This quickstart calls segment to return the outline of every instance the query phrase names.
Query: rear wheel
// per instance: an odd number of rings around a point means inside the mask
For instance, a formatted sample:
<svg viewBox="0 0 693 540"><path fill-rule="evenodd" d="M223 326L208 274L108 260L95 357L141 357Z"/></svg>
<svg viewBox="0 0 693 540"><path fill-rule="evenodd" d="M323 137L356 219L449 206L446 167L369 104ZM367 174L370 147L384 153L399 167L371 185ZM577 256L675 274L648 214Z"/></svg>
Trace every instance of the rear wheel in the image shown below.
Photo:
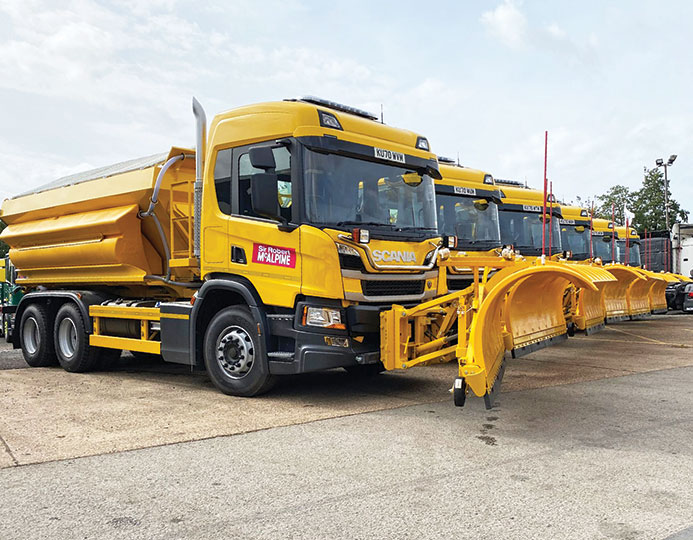
<svg viewBox="0 0 693 540"><path fill-rule="evenodd" d="M274 384L274 378L270 375L264 347L257 334L257 325L248 309L241 307L229 307L219 312L212 320L207 329L204 340L204 361L209 376L214 385L225 394L239 396L253 396L268 391Z"/></svg>
<svg viewBox="0 0 693 540"><path fill-rule="evenodd" d="M23 356L28 365L32 367L44 367L54 365L57 363L53 342L52 330L47 310L44 307L37 304L31 304L24 311L21 318L20 327L20 339Z"/></svg>
<svg viewBox="0 0 693 540"><path fill-rule="evenodd" d="M66 303L58 310L54 326L54 336L55 350L59 363L68 372L87 372L99 367L103 349L89 345L89 337L86 331L86 326L81 313L76 305L72 303Z"/></svg>

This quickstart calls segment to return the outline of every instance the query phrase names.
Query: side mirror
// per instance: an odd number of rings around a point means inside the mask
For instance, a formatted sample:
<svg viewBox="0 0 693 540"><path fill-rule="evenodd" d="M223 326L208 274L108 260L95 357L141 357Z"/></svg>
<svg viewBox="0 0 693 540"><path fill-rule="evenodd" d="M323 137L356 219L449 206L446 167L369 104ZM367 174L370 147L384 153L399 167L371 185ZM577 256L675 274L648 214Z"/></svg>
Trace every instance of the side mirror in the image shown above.
<svg viewBox="0 0 693 540"><path fill-rule="evenodd" d="M254 147L249 150L249 156L251 164L254 168L266 171L270 169L274 169L276 165L272 148L267 146L261 147Z"/></svg>
<svg viewBox="0 0 693 540"><path fill-rule="evenodd" d="M257 173L252 175L251 180L251 199L253 210L255 213L264 217L284 222L284 219L281 217L278 199L278 176L274 173Z"/></svg>

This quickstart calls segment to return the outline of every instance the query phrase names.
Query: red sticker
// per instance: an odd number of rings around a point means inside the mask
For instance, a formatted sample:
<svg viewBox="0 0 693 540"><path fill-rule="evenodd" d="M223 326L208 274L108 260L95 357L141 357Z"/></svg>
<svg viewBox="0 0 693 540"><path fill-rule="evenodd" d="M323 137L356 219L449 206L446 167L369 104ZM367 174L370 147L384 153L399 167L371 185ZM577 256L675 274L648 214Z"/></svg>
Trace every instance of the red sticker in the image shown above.
<svg viewBox="0 0 693 540"><path fill-rule="evenodd" d="M292 248L287 248L263 244L259 244L255 243L253 250L253 262L256 263L293 268L296 266L296 251Z"/></svg>

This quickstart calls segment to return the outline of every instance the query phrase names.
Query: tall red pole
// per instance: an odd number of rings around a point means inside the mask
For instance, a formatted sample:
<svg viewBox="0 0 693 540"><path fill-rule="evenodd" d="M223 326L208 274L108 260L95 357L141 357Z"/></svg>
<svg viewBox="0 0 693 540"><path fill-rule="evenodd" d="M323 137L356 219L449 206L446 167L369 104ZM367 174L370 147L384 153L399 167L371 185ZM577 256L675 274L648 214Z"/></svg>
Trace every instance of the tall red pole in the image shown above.
<svg viewBox="0 0 693 540"><path fill-rule="evenodd" d="M549 213L549 257L552 253L552 232L553 226L552 228L553 216L553 200L552 181L550 182L549 201L550 206Z"/></svg>
<svg viewBox="0 0 693 540"><path fill-rule="evenodd" d="M593 235L592 237L593 229L593 219L594 207L594 203L592 203L592 205L590 213L590 234L589 238L590 254L590 259L594 258L593 257Z"/></svg>
<svg viewBox="0 0 693 540"><path fill-rule="evenodd" d="M612 262L617 262L615 256L615 239L616 235L615 226L615 205L616 204L612 203Z"/></svg>
<svg viewBox="0 0 693 540"><path fill-rule="evenodd" d="M546 255L545 254L546 218L547 196L547 155L548 135L548 131L545 131L545 146L544 167L543 208L542 247L542 256Z"/></svg>

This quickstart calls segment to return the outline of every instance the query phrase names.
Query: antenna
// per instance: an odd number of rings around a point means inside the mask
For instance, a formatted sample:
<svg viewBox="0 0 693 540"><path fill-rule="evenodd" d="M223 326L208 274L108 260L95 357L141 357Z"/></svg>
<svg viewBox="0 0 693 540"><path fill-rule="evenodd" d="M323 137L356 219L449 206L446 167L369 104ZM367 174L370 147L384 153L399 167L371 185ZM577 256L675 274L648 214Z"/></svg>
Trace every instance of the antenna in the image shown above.
<svg viewBox="0 0 693 540"><path fill-rule="evenodd" d="M460 166L460 161L459 150L457 153L457 165Z"/></svg>
<svg viewBox="0 0 693 540"><path fill-rule="evenodd" d="M383 109L383 105L381 102L381 124L384 124L384 118Z"/></svg>

